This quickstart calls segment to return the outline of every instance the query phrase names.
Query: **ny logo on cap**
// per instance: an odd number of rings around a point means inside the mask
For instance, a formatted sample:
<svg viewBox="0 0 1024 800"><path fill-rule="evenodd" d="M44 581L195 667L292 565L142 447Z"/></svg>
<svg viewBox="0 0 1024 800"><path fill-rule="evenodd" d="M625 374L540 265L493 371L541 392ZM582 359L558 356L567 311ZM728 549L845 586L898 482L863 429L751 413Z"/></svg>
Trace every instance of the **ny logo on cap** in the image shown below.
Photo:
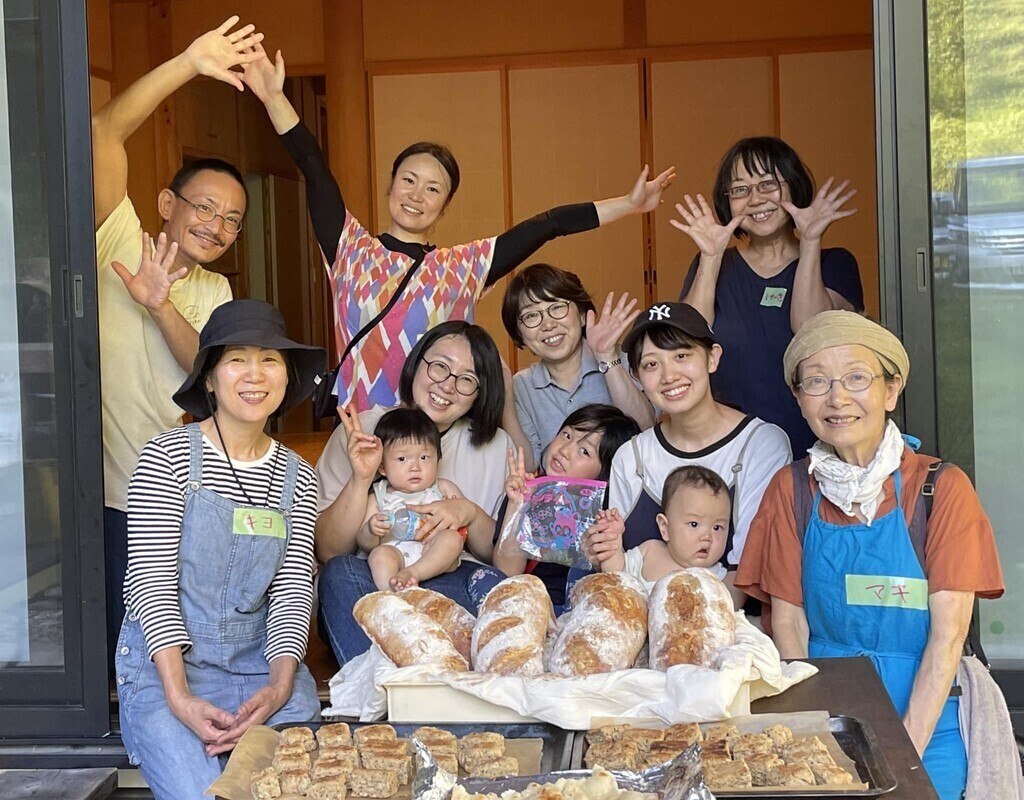
<svg viewBox="0 0 1024 800"><path fill-rule="evenodd" d="M649 320L653 321L658 320L658 321L670 318L671 310L667 304L661 304L663 305L653 306L649 311Z"/></svg>

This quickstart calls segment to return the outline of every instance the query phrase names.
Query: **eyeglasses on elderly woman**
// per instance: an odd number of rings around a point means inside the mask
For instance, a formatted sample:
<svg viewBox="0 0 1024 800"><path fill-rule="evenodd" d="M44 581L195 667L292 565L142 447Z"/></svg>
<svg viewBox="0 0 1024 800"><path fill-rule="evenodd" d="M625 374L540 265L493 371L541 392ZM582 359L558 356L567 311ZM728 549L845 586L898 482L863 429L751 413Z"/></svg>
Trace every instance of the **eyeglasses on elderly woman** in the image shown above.
<svg viewBox="0 0 1024 800"><path fill-rule="evenodd" d="M856 370L845 374L839 378L830 379L820 375L810 376L794 384L805 394L811 396L822 396L828 394L835 383L840 383L848 392L862 392L867 390L875 380L885 377L882 375L877 375L861 370Z"/></svg>

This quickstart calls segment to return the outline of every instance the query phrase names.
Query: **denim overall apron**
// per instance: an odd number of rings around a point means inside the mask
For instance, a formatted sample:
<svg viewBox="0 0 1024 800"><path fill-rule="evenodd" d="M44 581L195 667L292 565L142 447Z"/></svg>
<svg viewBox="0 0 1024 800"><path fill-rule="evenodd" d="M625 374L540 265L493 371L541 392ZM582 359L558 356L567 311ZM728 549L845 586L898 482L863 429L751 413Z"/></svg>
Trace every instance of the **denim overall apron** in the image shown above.
<svg viewBox="0 0 1024 800"><path fill-rule="evenodd" d="M901 477L899 469L894 474L896 508L871 524L835 525L820 519L821 490L817 491L804 540L802 557L804 606L810 631L809 652L810 658L870 656L900 716L905 713L930 630L927 581L912 544L901 502ZM959 697L950 697L946 702L922 761L942 800L960 800L966 784L967 758L958 720Z"/></svg>
<svg viewBox="0 0 1024 800"><path fill-rule="evenodd" d="M298 456L288 450L279 512L284 520L284 536L234 534L234 510L245 508L202 486L202 434L197 424L188 425L190 462L178 559L178 596L182 618L193 646L183 657L190 693L233 715L241 704L269 682L269 666L264 654L267 636L268 590L283 562L291 530L291 509L299 463ZM128 611L123 624L115 658L122 737L131 762L138 766L157 799L198 800L222 771L221 758L208 756L200 739L170 712L156 667L149 658L142 629L134 610ZM315 683L304 664L298 665L291 698L265 724L318 719L320 708Z"/></svg>

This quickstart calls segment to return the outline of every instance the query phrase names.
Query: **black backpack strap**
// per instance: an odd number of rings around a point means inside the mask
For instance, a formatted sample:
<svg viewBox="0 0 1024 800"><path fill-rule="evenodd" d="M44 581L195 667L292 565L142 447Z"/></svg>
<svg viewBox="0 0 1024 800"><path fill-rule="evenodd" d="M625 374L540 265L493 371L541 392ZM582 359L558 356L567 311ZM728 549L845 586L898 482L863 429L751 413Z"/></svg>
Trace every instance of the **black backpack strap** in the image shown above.
<svg viewBox="0 0 1024 800"><path fill-rule="evenodd" d="M949 466L948 462L939 460L928 465L926 477L921 489L921 495L908 525L912 544L923 571L925 563L925 547L927 539L927 525L933 507L936 484L939 476L945 468ZM981 635L979 601L975 596L972 615L964 645L964 656L975 656L988 667L988 661L982 646Z"/></svg>
<svg viewBox="0 0 1024 800"><path fill-rule="evenodd" d="M340 357L337 365L326 373L314 379L315 385L312 397L315 418L319 419L337 416L337 398L333 391L339 375L341 365L349 354L360 341L384 319L401 297L408 284L423 262L426 252L416 257L388 302L380 312L357 332L347 345Z"/></svg>
<svg viewBox="0 0 1024 800"><path fill-rule="evenodd" d="M797 537L802 546L813 509L813 500L808 481L807 458L790 463L790 469L792 474L794 499L794 513Z"/></svg>

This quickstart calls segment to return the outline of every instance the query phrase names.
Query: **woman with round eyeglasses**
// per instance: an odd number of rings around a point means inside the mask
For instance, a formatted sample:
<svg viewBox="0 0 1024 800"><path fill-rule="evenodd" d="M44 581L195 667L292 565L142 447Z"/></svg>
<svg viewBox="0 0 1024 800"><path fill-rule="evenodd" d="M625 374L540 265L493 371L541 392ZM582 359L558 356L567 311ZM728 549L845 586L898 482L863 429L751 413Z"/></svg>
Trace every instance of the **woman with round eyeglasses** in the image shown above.
<svg viewBox="0 0 1024 800"><path fill-rule="evenodd" d="M958 720L960 699L956 683L975 598L996 598L1004 594L1003 580L991 525L967 476L956 467L913 451L889 416L910 374L908 353L892 333L860 315L840 310L820 313L803 324L784 354L784 373L803 415L818 439L806 458L778 471L772 479L750 528L736 578L736 586L762 600L771 600L773 636L783 659L870 656L942 800L962 798L969 767Z"/></svg>
<svg viewBox="0 0 1024 800"><path fill-rule="evenodd" d="M472 611L476 611L468 592L469 576L478 570L493 571L474 559L490 560L494 524L491 516L504 494L510 438L500 427L505 399L501 360L493 340L483 328L461 321L448 321L429 330L414 347L404 365L398 382L401 405L422 409L442 432L438 476L457 485L464 496L411 507L428 518L422 530L427 547L432 530L468 528L467 549L457 570L423 581L422 586L444 594ZM376 590L364 553L357 553L357 534L365 512L353 513L353 507L365 509L366 497L377 474L381 443L372 433L387 408L375 407L357 414L346 414L328 442L317 464L320 515L316 527L317 556L323 564L319 576L320 628L341 664L368 649L369 641L352 616L352 608L359 598Z"/></svg>
<svg viewBox="0 0 1024 800"><path fill-rule="evenodd" d="M534 471L542 460L542 451L558 434L562 421L574 411L591 404L613 405L632 417L643 430L654 423L653 409L626 369L619 348L619 339L639 313L636 300L623 293L617 301L609 292L599 317L592 299L577 275L542 262L528 266L515 276L505 291L501 311L504 327L517 348L525 347L541 360L519 371L508 386L502 427L524 451L527 471Z"/></svg>
<svg viewBox="0 0 1024 800"><path fill-rule="evenodd" d="M712 383L716 398L780 426L790 438L794 453L803 453L815 440L780 373L783 352L802 323L819 312L832 309L863 310L863 291L855 258L844 248L822 248L822 237L832 223L856 213L846 206L855 193L847 181L827 180L817 192L809 170L789 145L773 136L741 139L723 157L714 183L712 200L717 221L704 195L684 195L684 203L675 204L679 217L670 223L690 237L699 249L685 279L679 299L695 307L708 320L726 354ZM733 235L739 239L739 246L729 247Z"/></svg>

